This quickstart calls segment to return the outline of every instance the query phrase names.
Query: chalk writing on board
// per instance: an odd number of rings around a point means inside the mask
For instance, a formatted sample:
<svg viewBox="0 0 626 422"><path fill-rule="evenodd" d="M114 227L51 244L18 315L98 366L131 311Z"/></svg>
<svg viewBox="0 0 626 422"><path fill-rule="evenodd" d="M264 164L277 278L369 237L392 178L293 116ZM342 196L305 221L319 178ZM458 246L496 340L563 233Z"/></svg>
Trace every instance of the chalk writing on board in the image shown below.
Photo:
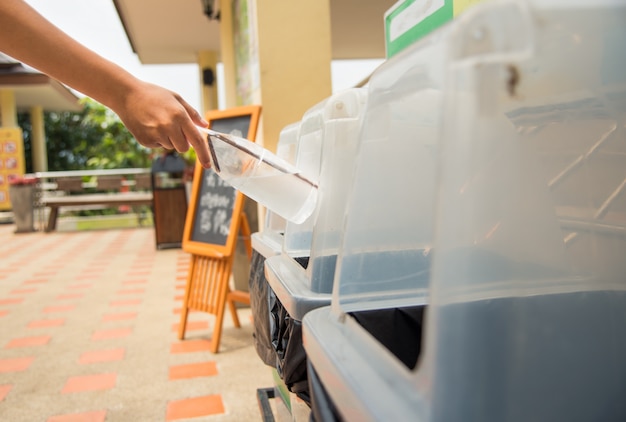
<svg viewBox="0 0 626 422"><path fill-rule="evenodd" d="M202 186L198 203L198 217L194 229L194 238L200 241L211 243L223 244L228 236L232 220L232 211L236 197L236 190L221 179L211 170L203 171Z"/></svg>

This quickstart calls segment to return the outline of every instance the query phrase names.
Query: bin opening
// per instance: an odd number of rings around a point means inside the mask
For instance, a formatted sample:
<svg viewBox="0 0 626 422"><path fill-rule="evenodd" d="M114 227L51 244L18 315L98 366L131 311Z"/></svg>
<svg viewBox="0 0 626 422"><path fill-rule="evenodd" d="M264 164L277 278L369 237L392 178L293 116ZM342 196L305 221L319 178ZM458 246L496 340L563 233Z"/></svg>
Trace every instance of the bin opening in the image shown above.
<svg viewBox="0 0 626 422"><path fill-rule="evenodd" d="M308 256L304 256L306 257L294 257L293 259L301 266L305 269L309 268L308 267L310 257Z"/></svg>
<svg viewBox="0 0 626 422"><path fill-rule="evenodd" d="M426 305L398 308L392 308L353 312L349 313L360 325L399 359L405 365L411 370L415 368L421 352L422 335Z"/></svg>

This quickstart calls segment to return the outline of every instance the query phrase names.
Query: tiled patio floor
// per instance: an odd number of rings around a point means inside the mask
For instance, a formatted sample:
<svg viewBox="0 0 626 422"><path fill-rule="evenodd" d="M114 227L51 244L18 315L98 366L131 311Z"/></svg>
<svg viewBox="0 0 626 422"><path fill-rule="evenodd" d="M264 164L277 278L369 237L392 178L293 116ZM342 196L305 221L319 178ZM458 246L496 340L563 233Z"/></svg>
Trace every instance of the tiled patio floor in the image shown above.
<svg viewBox="0 0 626 422"><path fill-rule="evenodd" d="M134 421L260 421L261 417L256 399L256 389L272 386L271 372L256 355L252 341L252 328L249 309L240 309L241 329L234 328L230 316L226 314L219 354L207 351L214 321L213 315L196 312L190 314L186 339L179 342L177 332L190 256L179 249L156 251L154 244L154 232L151 228L74 232L13 234L14 226L2 223L0 233L0 422Z"/></svg>

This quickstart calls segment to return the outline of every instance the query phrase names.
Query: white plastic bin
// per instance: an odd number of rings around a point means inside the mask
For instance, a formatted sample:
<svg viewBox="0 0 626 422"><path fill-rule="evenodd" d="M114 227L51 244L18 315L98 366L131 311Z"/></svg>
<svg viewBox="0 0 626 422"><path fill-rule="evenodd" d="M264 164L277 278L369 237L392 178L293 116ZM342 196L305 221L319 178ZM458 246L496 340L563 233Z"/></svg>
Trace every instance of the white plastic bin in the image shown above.
<svg viewBox="0 0 626 422"><path fill-rule="evenodd" d="M298 133L296 153L296 165L302 172L305 177L309 179L318 181L321 164L321 156L323 133L323 109L327 100L323 100L305 112L302 118ZM311 244L311 238L315 217L314 215L310 215L305 221L296 223L288 221L286 225L283 250L288 256L298 259L308 256Z"/></svg>
<svg viewBox="0 0 626 422"><path fill-rule="evenodd" d="M313 411L316 420L403 421L626 421L626 414L626 218L626 2L613 0L541 1L506 0L482 3L382 65L370 80L368 106L358 159L356 181L349 205L345 239L339 257L332 306L308 312L303 321L303 336L310 368ZM402 261L407 268L393 272L360 257L370 252L382 261L385 254L412 250L421 244L430 258L429 277L419 271L421 256ZM378 163L393 161L406 172L406 180L382 198L366 194L376 179L391 180L391 165L379 170ZM389 209L406 208L406 216L367 228L369 205L383 201ZM433 154L435 182L428 192L415 160L416 143ZM402 129L402 121L394 118L414 110L417 121L425 117L432 134ZM364 321L379 312L394 316L374 330L364 329ZM407 107L403 100L419 97L435 110ZM431 234L409 222L420 218L432 218ZM423 304L421 318L406 323L405 312ZM372 114L388 116L372 123ZM433 208L414 208L429 201ZM388 145L377 149L377 141Z"/></svg>
<svg viewBox="0 0 626 422"><path fill-rule="evenodd" d="M317 107L304 115L298 143L298 161L301 153L313 156L312 145L319 145L319 175L320 185L317 205L310 221L298 226L288 223L285 238L285 247L280 255L269 257L265 262L265 276L270 287L271 317L273 322L272 341L277 356L276 363L278 374L288 389L309 404L309 396L305 353L301 338L301 320L309 310L330 304L335 259L339 246L347 194L352 181L354 158L363 109L366 101L366 90L355 88L335 94L323 102L323 106ZM295 235L292 240L300 240L307 238L306 242L298 243L298 248L293 249L287 246L290 235ZM317 277L315 284L312 277Z"/></svg>
<svg viewBox="0 0 626 422"><path fill-rule="evenodd" d="M368 92L362 88L354 88L335 94L324 101L324 107L315 107L311 113L306 113L305 117L314 115L315 125L310 125L315 131L304 134L310 138L304 138L302 129L299 143L315 138L314 144L320 145L318 202L310 220L300 225L288 223L283 253L266 261L266 276L272 288L291 317L299 322L308 310L329 304L334 276L336 258L340 244L347 198L352 182L358 136ZM295 242L305 238L307 242ZM298 148L301 152L303 147L299 145ZM291 247L297 243L298 247Z"/></svg>
<svg viewBox="0 0 626 422"><path fill-rule="evenodd" d="M252 235L252 244L253 250L249 286L254 325L254 342L257 353L263 362L271 368L275 384L269 389L274 392L275 404L273 408L275 412L274 416L277 421L286 420L307 420L310 413L309 406L295 395L289 391L276 371L277 354L273 345L275 332L272 328L276 325L271 312L275 307L277 299L265 277L265 262L268 258L281 254L283 247L286 220L268 209L264 229ZM299 129L301 122L295 122L285 127L280 133L276 155L290 163L295 165Z"/></svg>
<svg viewBox="0 0 626 422"><path fill-rule="evenodd" d="M279 136L279 141L277 145L277 150L276 155L281 158L294 165L295 165L297 148L298 134L300 126L300 122L296 122L286 126L281 132ZM265 230L268 230L274 233L280 233L281 235L280 249L282 249L282 235L284 235L287 222L284 218L268 209L266 215Z"/></svg>

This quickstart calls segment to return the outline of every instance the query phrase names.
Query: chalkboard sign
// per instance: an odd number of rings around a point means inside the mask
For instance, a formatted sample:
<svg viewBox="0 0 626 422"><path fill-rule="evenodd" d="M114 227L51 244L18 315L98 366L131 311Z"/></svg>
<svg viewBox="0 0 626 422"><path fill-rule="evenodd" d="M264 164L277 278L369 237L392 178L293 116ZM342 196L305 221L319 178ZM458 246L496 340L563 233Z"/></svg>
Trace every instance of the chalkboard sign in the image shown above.
<svg viewBox="0 0 626 422"><path fill-rule="evenodd" d="M193 241L226 246L234 208L237 197L237 191L227 183L220 178L216 173L209 169L203 171L200 183L199 201L192 232L191 237Z"/></svg>
<svg viewBox="0 0 626 422"><path fill-rule="evenodd" d="M227 256L233 253L241 215L244 199L243 195L223 180L212 169L203 169L200 164L196 163L190 202L186 218L182 246L185 251L198 255L220 257ZM260 106L245 106L224 110L209 111L206 116L210 128L223 133L232 134L254 141L260 113Z"/></svg>

